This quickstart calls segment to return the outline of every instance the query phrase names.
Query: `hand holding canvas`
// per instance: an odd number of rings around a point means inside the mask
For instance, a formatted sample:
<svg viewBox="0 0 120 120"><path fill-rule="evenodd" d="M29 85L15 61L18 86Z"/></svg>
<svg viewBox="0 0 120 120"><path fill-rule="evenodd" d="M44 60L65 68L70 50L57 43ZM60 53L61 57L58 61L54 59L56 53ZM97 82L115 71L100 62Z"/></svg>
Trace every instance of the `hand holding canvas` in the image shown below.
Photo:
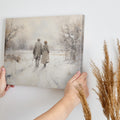
<svg viewBox="0 0 120 120"><path fill-rule="evenodd" d="M7 85L6 82L5 76L6 72L4 67L1 67L0 70L0 97L3 97L8 89L11 87L15 87L12 85Z"/></svg>
<svg viewBox="0 0 120 120"><path fill-rule="evenodd" d="M87 75L87 73L82 73L81 75L80 71L78 72L71 78L67 84L66 89L65 87L64 97L49 110L35 119L36 120L65 120L72 111L80 102L80 98L78 96L78 90L76 88L80 87L78 86L81 85L84 91L85 96L88 97L89 93L87 85L87 79L86 81Z"/></svg>
<svg viewBox="0 0 120 120"><path fill-rule="evenodd" d="M78 97L78 93L79 94L77 89L75 88L79 88L79 85L81 85L84 91L86 98L88 97L89 93L88 87L87 84L87 73L83 72L85 73L80 73L80 71L79 71L69 80L65 89L64 96L65 97L72 101L73 101L74 106L77 106L80 102L80 98Z"/></svg>

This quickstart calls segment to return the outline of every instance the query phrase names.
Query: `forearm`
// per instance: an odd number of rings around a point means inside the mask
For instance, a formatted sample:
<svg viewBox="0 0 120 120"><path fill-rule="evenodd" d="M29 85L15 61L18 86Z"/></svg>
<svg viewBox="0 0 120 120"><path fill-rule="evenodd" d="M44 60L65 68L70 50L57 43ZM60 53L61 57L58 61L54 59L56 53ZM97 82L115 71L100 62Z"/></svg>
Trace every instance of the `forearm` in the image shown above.
<svg viewBox="0 0 120 120"><path fill-rule="evenodd" d="M75 107L76 106L73 100L68 97L63 97L61 100L48 111L37 118L34 120L65 120Z"/></svg>

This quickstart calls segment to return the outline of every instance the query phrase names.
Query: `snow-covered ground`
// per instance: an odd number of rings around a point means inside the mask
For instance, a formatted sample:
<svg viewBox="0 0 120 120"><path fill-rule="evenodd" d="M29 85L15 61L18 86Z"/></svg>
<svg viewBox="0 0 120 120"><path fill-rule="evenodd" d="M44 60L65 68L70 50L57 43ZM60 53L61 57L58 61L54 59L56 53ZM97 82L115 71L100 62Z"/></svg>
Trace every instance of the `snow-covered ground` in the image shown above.
<svg viewBox="0 0 120 120"><path fill-rule="evenodd" d="M9 84L22 85L29 85L45 87L50 88L64 88L67 82L80 68L80 64L72 64L66 61L65 62L64 52L59 53L54 51L55 52L51 52L49 56L50 58L50 60L45 69L40 61L40 64L38 68L35 67L35 61L33 58L33 56L32 51L16 51L15 50L14 55L20 56L21 58L20 62L18 63L14 61L9 61L9 60L5 62L5 64L7 71L7 80ZM13 52L12 53L13 55Z"/></svg>

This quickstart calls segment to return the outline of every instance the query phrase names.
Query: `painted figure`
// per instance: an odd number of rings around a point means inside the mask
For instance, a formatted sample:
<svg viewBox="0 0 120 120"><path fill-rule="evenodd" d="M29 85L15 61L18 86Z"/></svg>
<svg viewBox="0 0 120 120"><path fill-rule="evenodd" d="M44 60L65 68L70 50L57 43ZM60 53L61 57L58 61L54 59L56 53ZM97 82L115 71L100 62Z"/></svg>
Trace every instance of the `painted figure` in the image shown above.
<svg viewBox="0 0 120 120"><path fill-rule="evenodd" d="M49 63L49 50L48 46L47 41L44 41L44 44L42 50L42 58L41 63L45 65L43 66L46 67L46 64Z"/></svg>
<svg viewBox="0 0 120 120"><path fill-rule="evenodd" d="M41 44L40 39L37 39L37 43L36 41L33 51L33 53L35 61L35 66L38 67L39 67L39 63L42 53L42 42Z"/></svg>

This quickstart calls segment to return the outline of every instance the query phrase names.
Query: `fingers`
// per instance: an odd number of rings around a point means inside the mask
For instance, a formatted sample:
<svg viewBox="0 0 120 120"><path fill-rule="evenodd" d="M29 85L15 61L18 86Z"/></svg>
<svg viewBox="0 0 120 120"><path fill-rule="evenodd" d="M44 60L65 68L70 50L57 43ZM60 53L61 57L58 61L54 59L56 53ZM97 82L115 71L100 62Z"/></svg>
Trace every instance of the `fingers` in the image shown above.
<svg viewBox="0 0 120 120"><path fill-rule="evenodd" d="M70 82L72 82L80 77L80 71L78 71L70 80Z"/></svg>
<svg viewBox="0 0 120 120"><path fill-rule="evenodd" d="M13 89L14 85L7 85L5 91L8 91L11 86Z"/></svg>
<svg viewBox="0 0 120 120"><path fill-rule="evenodd" d="M82 81L80 82L86 81L87 75L87 73L83 72L85 73L82 73L78 79L78 81Z"/></svg>
<svg viewBox="0 0 120 120"><path fill-rule="evenodd" d="M1 75L0 78L4 80L5 80L5 77L6 71L3 65L0 70ZM6 87L9 86L10 87L14 87L14 85L6 85Z"/></svg>
<svg viewBox="0 0 120 120"><path fill-rule="evenodd" d="M5 93L6 92L11 88L9 87L14 87L14 85L7 85L5 89Z"/></svg>
<svg viewBox="0 0 120 120"><path fill-rule="evenodd" d="M8 91L10 87L14 87L14 85L6 85L6 78L5 77L6 71L4 67L1 67L0 70L0 86L1 92L0 90L1 94L0 92L0 97L4 96L6 92L7 91Z"/></svg>
<svg viewBox="0 0 120 120"><path fill-rule="evenodd" d="M87 82L86 77L87 79L87 73L82 73L74 82L74 86L79 86L80 83L82 86L82 87L86 86Z"/></svg>
<svg viewBox="0 0 120 120"><path fill-rule="evenodd" d="M14 87L14 85L7 85L3 93L1 95L0 93L0 97L3 97L10 88L10 87Z"/></svg>
<svg viewBox="0 0 120 120"><path fill-rule="evenodd" d="M5 90L7 93L8 89L9 91L10 85L7 85Z"/></svg>

